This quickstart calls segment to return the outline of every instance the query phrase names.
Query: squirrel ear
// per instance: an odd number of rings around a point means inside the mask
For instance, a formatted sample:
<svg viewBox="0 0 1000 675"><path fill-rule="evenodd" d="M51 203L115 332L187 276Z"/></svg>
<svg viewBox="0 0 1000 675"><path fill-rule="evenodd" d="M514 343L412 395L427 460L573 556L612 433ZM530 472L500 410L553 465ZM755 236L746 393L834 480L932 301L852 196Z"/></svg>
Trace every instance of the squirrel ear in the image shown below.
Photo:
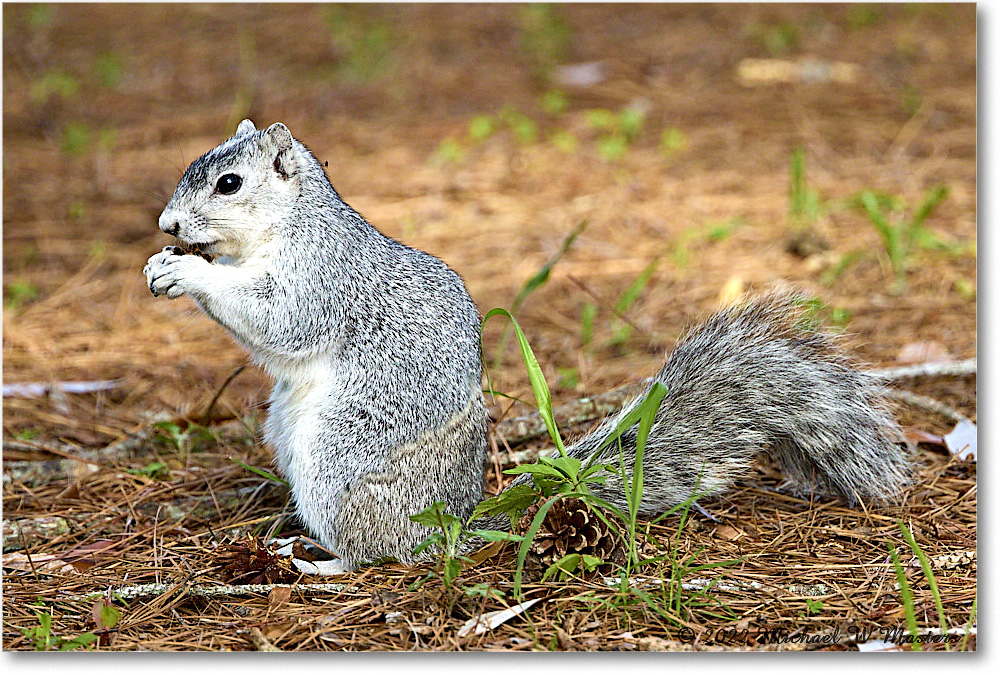
<svg viewBox="0 0 1000 675"><path fill-rule="evenodd" d="M267 128L262 139L272 149L278 151L285 151L292 148L292 136L288 128L282 123L278 122L273 124Z"/></svg>
<svg viewBox="0 0 1000 675"><path fill-rule="evenodd" d="M248 119L244 119L239 125L234 135L237 137L256 132L256 128L252 121Z"/></svg>
<svg viewBox="0 0 1000 675"><path fill-rule="evenodd" d="M261 145L264 150L273 160L274 169L284 180L294 174L297 167L297 159L292 136L288 128L280 122L270 125L261 137Z"/></svg>

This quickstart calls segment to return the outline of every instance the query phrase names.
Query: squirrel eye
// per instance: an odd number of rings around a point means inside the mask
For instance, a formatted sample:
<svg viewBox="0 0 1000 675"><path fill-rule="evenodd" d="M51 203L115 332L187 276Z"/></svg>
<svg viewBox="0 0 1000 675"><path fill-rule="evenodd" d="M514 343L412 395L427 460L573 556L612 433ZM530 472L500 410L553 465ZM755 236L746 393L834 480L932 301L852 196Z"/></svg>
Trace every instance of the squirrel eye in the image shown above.
<svg viewBox="0 0 1000 675"><path fill-rule="evenodd" d="M239 190L242 184L242 180L238 175L229 173L222 176L218 179L216 186L217 191L224 195L232 194Z"/></svg>

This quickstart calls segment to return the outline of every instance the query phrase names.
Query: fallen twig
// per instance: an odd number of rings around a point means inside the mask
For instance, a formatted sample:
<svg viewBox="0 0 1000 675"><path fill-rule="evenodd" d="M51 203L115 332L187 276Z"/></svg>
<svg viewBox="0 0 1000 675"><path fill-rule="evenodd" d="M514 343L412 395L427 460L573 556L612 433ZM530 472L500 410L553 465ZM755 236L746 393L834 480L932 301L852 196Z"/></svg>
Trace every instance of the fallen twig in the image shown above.
<svg viewBox="0 0 1000 675"><path fill-rule="evenodd" d="M906 403L918 407L935 412L956 422L960 422L969 418L957 410L937 400L930 397L903 390L885 389L885 395L889 398Z"/></svg>
<svg viewBox="0 0 1000 675"><path fill-rule="evenodd" d="M881 379L889 381L895 381L920 377L931 377L960 376L976 374L977 370L977 358L956 361L946 361L922 363L909 366L868 370L870 373Z"/></svg>
<svg viewBox="0 0 1000 675"><path fill-rule="evenodd" d="M266 595L276 588L288 588L301 593L336 593L347 589L350 584L334 583L317 583L313 584L258 584L236 585L200 585L185 587L184 592L189 595L199 597L233 597L255 595ZM111 594L125 600L143 597L153 597L162 595L177 588L178 584L160 583L149 583L110 589ZM106 590L80 595L76 595L65 599L70 602L88 600L105 596Z"/></svg>

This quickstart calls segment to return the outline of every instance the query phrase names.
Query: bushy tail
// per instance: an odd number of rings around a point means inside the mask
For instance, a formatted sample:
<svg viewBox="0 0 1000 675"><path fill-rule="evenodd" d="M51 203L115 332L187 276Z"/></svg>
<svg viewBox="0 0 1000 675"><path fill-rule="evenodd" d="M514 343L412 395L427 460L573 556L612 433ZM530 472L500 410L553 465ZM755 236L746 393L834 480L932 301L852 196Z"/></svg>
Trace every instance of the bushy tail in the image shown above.
<svg viewBox="0 0 1000 675"><path fill-rule="evenodd" d="M762 296L716 313L681 339L656 378L668 388L648 438L643 459L644 491L640 512L653 515L687 499L696 491L716 495L750 472L757 451L767 451L781 466L794 489L803 495L839 495L851 503L861 500L886 500L896 495L909 478L912 464L900 429L888 412L876 378L855 369L837 347L835 337L811 327L800 297L785 291ZM622 416L645 397L640 396L568 450L574 457L587 458L613 430ZM601 461L618 465L621 456L629 473L634 463L636 435L635 427L603 451ZM621 480L613 477L593 490L607 501L625 507Z"/></svg>

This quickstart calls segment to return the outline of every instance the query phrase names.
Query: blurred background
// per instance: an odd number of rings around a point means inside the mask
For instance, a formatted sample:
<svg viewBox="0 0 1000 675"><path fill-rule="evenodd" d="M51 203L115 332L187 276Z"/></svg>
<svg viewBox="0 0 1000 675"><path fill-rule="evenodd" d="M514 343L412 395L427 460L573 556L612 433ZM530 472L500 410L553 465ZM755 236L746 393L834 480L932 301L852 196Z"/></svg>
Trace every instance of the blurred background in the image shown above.
<svg viewBox="0 0 1000 675"><path fill-rule="evenodd" d="M816 296L821 318L841 330L863 359L876 365L976 355L976 13L974 4L812 5L361 5L3 5L3 202L4 382L121 380L106 393L4 399L4 436L96 446L117 439L152 412L200 412L246 355L187 299L152 298L140 272L147 258L171 241L156 228L157 217L187 164L231 134L245 116L261 127L280 120L324 162L339 193L382 232L439 256L460 273L483 313L497 305L515 309L559 401L608 389L651 374L686 325L747 288L792 281ZM530 391L513 345L500 352L502 324L490 322L483 346L497 388L523 397ZM250 368L225 391L218 413L240 417L266 401L267 381ZM965 387L935 395L976 408Z"/></svg>

